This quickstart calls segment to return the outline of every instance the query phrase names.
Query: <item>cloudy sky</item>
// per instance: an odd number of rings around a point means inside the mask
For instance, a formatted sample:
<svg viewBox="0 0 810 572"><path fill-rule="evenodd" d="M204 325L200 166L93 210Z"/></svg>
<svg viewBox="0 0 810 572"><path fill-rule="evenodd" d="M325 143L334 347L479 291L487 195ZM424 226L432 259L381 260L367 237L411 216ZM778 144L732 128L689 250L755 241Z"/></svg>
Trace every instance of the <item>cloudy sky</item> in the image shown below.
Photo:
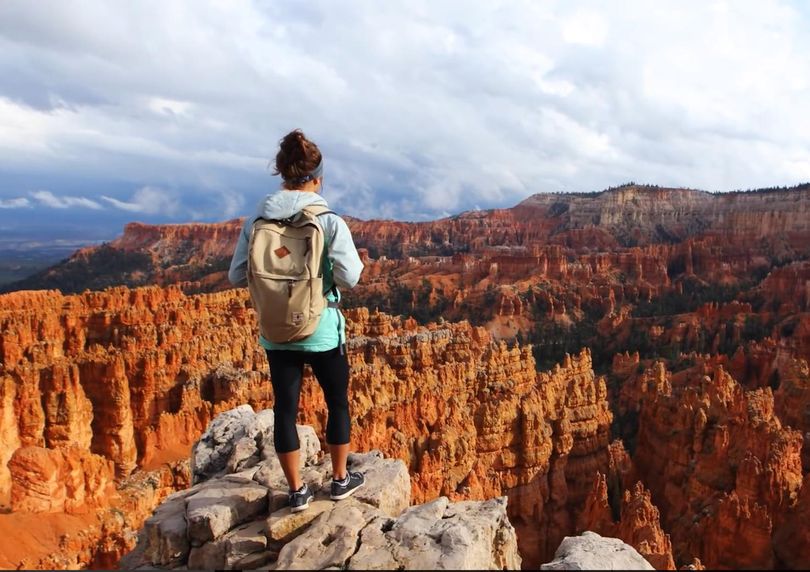
<svg viewBox="0 0 810 572"><path fill-rule="evenodd" d="M224 220L249 213L262 196L279 186L267 165L284 133L298 126L319 144L325 156L325 196L336 210L355 216L421 220L475 208L509 207L535 192L598 190L630 180L719 191L810 182L810 9L805 1L631 2L591 2L487 1L258 1L142 0L135 2L1 0L0 5L0 235L15 236L45 229L57 234L111 239L126 221L173 222Z"/></svg>

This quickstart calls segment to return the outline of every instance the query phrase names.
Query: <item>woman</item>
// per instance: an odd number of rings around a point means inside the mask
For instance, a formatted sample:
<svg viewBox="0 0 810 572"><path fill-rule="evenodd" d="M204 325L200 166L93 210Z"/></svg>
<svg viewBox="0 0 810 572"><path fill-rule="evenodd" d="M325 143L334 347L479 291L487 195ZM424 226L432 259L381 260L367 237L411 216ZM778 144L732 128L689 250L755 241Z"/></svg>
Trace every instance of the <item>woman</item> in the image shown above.
<svg viewBox="0 0 810 572"><path fill-rule="evenodd" d="M298 512L306 509L314 494L301 478L299 470L299 442L295 425L304 363L309 363L324 393L328 409L326 439L331 455L333 478L331 485L331 499L336 500L347 498L365 483L363 473L346 471L350 442L350 423L348 401L349 366L345 350L345 322L337 306L340 296L336 287L352 288L358 281L363 268L349 229L344 220L329 211L318 216L325 238L323 262L324 293L331 304L322 312L316 331L299 342L272 343L260 335L259 342L266 349L275 399L274 404L275 420L274 445L290 489L289 495L291 511ZM237 243L229 271L229 280L236 286L247 286L247 264L249 239L253 223L260 218L278 220L294 217L305 207L312 205L327 207L326 201L320 196L323 180L323 165L321 151L299 130L293 130L281 140L274 174L281 174L283 181L281 190L267 196L260 202L254 215L247 218Z"/></svg>

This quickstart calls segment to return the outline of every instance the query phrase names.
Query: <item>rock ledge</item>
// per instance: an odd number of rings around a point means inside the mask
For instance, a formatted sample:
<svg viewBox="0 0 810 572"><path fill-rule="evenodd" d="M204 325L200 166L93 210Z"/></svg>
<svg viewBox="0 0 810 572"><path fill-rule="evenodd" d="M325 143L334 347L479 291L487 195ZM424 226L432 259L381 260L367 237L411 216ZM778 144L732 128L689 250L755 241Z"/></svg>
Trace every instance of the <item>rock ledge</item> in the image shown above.
<svg viewBox="0 0 810 572"><path fill-rule="evenodd" d="M506 515L506 498L452 503L444 496L423 505L409 506L411 485L406 466L401 460L385 459L379 451L349 455L349 466L366 474L366 486L349 499L337 503L328 499L331 460L323 455L312 427L298 426L302 455L302 477L317 493L308 511L292 514L287 506L286 482L272 447L274 425L272 411L254 412L246 405L217 416L192 451L193 487L169 496L154 512L140 531L136 548L121 560L120 569L347 569L521 569L515 532Z"/></svg>

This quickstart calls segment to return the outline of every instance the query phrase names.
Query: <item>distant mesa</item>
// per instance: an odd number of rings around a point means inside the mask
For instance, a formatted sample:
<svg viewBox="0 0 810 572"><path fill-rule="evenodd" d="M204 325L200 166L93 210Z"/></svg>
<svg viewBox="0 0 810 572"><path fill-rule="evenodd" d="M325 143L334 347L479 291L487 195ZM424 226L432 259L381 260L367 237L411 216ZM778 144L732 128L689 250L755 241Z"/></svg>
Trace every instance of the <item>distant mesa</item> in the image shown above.
<svg viewBox="0 0 810 572"><path fill-rule="evenodd" d="M575 250L612 250L658 244L678 244L690 239L721 237L754 241L770 236L779 236L795 247L810 242L810 183L790 188L762 189L748 192L714 193L688 189L629 184L594 193L537 193L511 208L469 212L432 222L365 221L347 217L358 247L365 249L370 258L400 259L461 254L485 255L499 248L530 252L554 244ZM3 286L0 292L28 289L58 289L67 294L117 285L135 286L179 284L188 293L228 289L227 270L243 218L220 223L195 223L168 225L127 224L121 237L99 246L81 249L64 261L23 280Z"/></svg>

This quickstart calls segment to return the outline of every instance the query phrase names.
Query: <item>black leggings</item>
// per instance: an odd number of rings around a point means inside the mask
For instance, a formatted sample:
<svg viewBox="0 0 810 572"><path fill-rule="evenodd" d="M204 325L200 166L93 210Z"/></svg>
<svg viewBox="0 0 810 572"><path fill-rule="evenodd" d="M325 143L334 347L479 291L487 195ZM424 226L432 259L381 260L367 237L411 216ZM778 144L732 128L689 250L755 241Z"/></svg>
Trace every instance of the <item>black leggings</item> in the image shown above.
<svg viewBox="0 0 810 572"><path fill-rule="evenodd" d="M291 452L299 449L299 441L296 429L296 422L304 363L309 363L316 378L323 390L328 410L326 437L327 444L335 445L348 444L350 439L350 424L348 398L349 365L346 355L337 348L322 352L312 352L288 350L266 350L274 394L274 411L275 415L274 444L277 453Z"/></svg>

